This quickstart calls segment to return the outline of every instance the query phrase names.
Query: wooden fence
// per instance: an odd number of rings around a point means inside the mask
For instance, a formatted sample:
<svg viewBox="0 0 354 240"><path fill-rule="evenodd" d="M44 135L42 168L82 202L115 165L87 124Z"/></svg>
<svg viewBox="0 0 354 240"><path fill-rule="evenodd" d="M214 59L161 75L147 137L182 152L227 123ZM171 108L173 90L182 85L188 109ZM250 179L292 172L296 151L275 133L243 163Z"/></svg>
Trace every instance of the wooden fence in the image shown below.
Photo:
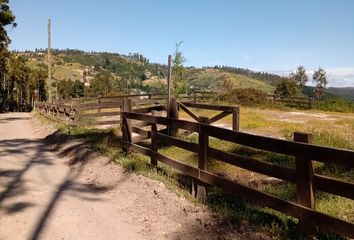
<svg viewBox="0 0 354 240"><path fill-rule="evenodd" d="M155 104L141 108L141 105L134 102L134 97L128 98L120 97L113 100L105 100L111 98L96 98L97 103L88 101L78 104L54 104L36 103L36 107L43 113L55 119L64 119L70 122L74 122L80 112L83 115L83 110L94 109L95 113L86 113L86 117L110 114L122 117L115 123L121 123L122 135L122 145L126 151L131 150L150 156L152 165L156 166L159 161L168 165L197 180L198 184L197 191L198 198L205 199L206 195L205 184L217 186L233 193L238 196L250 199L254 202L274 209L299 219L302 225L317 226L350 237L354 238L354 227L353 223L330 216L315 210L315 189L354 200L354 184L314 173L312 166L312 161L316 161L343 166L349 168L354 168L354 151L322 147L311 144L311 136L303 133L294 133L294 141L288 141L250 134L237 131L239 122L239 109L234 107L218 106L194 103L194 99L188 102L175 102L175 109L180 108L188 113L195 121L182 120L171 117L163 117L161 112L166 112L166 106ZM214 174L207 169L207 162L212 159L220 161L255 172L273 177L295 184L297 188L297 202L290 202ZM278 153L295 157L295 168L289 168L213 148L209 144L209 137L231 142L241 145L271 152ZM198 167L194 167L163 155L158 152L158 140L169 144L198 154ZM233 114L233 130L210 126L211 123L229 114ZM186 141L178 138L176 133L179 129L198 133L199 144ZM189 112L190 108L198 108L214 110L219 110L222 112L211 118L200 116ZM151 144L150 148L139 145L137 142L151 138ZM106 108L111 109L116 107L118 111L102 112ZM135 96L139 101L144 99ZM154 97L149 100L157 101Z"/></svg>
<svg viewBox="0 0 354 240"><path fill-rule="evenodd" d="M197 114L190 110L190 108L198 109L213 110L221 111L220 113L208 119L208 124L211 124L224 118L229 115L232 115L232 129L235 130L239 130L239 123L240 111L239 107L229 106L214 105L208 104L203 104L191 102L181 102L177 101L175 105L176 105L181 109L187 113L192 118L197 121L201 121L200 116L197 115Z"/></svg>
<svg viewBox="0 0 354 240"><path fill-rule="evenodd" d="M38 102L35 103L35 108L41 113L55 121L63 121L67 123L71 124L74 122L77 109L71 105L65 105L60 103L58 104L53 104Z"/></svg>
<svg viewBox="0 0 354 240"><path fill-rule="evenodd" d="M299 219L300 226L313 226L318 227L353 238L354 234L354 224L350 222L319 212L315 210L315 189L354 200L354 184L314 173L312 166L312 161L316 161L343 166L347 168L354 168L354 151L324 147L311 144L311 136L303 133L294 133L294 141L282 140L263 136L259 136L238 131L230 130L209 125L209 119L205 117L199 117L199 121L195 122L128 111L122 111L121 115L122 119L122 145L125 151L132 150L150 157L152 166L157 166L158 161L166 164L188 176L193 177L198 183L197 196L205 200L206 194L205 184L217 186L240 197L248 199L256 203L276 210ZM255 172L277 178L290 183L296 184L296 190L297 202L286 201L282 199L217 175L207 170L207 162L212 159L220 161ZM291 156L295 157L296 165L295 169L281 166L213 148L209 144L210 137L257 149ZM198 167L194 167L163 155L158 152L158 140L169 144L198 154ZM169 126L198 133L198 143L189 142L169 135L164 131L158 130L158 125ZM132 135L134 131L132 121L151 126L150 130L144 132L145 136L151 138L151 144L149 148L132 142Z"/></svg>
<svg viewBox="0 0 354 240"><path fill-rule="evenodd" d="M306 97L288 97L284 98L274 95L267 95L267 98L273 102L274 103L282 103L287 106L294 107L299 107L311 109L312 107L313 101L313 97L310 96Z"/></svg>
<svg viewBox="0 0 354 240"><path fill-rule="evenodd" d="M161 94L139 94L137 95L107 96L107 97L75 98L68 101L62 101L51 104L39 102L35 103L35 107L47 116L69 121L73 125L80 123L81 125L90 126L100 126L107 125L112 126L121 124L120 115L123 99L127 98L132 99L132 107L135 109L143 108L147 106L164 106L166 103L166 96ZM201 92L195 91L189 94L180 95L180 99L187 102L187 103L192 102L192 103L204 101L210 98L210 92Z"/></svg>

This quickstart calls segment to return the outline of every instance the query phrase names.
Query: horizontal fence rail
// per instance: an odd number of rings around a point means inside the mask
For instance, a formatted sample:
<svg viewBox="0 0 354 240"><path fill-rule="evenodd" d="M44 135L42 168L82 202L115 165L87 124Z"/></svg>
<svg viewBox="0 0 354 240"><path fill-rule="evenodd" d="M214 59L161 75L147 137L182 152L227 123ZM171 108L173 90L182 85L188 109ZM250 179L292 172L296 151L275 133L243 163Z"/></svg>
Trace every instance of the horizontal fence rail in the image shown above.
<svg viewBox="0 0 354 240"><path fill-rule="evenodd" d="M288 106L293 107L299 106L305 108L311 109L312 107L314 98L310 96L306 97L282 97L275 95L267 95L267 98L271 100L272 100L273 103L282 103Z"/></svg>
<svg viewBox="0 0 354 240"><path fill-rule="evenodd" d="M350 222L319 212L315 210L315 189L354 200L354 184L340 180L313 173L312 160L342 166L350 169L354 167L354 151L325 147L311 144L311 135L300 133L294 133L294 141L283 140L215 127L208 124L204 121L194 122L165 117L148 115L140 113L123 111L121 115L123 122L123 134L122 145L126 151L131 150L151 157L151 164L156 166L159 161L172 167L186 175L198 180L197 196L206 197L204 183L217 186L240 197L248 199L260 205L269 207L293 217L298 218L301 226L313 226L318 227L353 238L354 234L354 224ZM244 185L236 181L232 181L207 170L207 162L212 159L220 161L245 169L289 182L296 185L297 202L287 201ZM209 137L257 149L295 157L295 168L284 167L279 165L224 151L209 146ZM163 155L158 152L157 141L159 141L196 153L198 157L198 167L194 167ZM151 140L150 148L133 143L130 136L132 132L125 125L132 121L139 121L151 126L149 133ZM157 130L157 125L172 126L198 133L199 143L190 142Z"/></svg>
<svg viewBox="0 0 354 240"><path fill-rule="evenodd" d="M143 113L147 113L153 110L160 111L167 111L166 106L166 95L160 94L138 94L134 95L107 96L101 97L79 98L73 98L68 101L60 101L52 104L39 102L35 103L36 107L43 114L56 120L62 120L70 116L70 124L73 125L79 124L89 126L103 126L101 125L117 126L121 124L120 115L124 98L125 99L132 99L132 107L138 112ZM195 91L189 94L184 94L180 95L181 99L188 102L192 102L201 101L206 99L210 99L210 92Z"/></svg>
<svg viewBox="0 0 354 240"><path fill-rule="evenodd" d="M230 115L232 115L232 130L239 130L240 111L239 107L227 106L215 105L209 104L205 104L190 102L180 102L178 101L174 104L177 104L179 108L186 112L187 114L195 120L199 122L201 120L200 117L191 110L189 108L199 109L212 110L220 111L222 112L208 119L208 124L211 124L224 118Z"/></svg>
<svg viewBox="0 0 354 240"><path fill-rule="evenodd" d="M64 121L70 124L74 123L75 115L77 111L75 107L62 104L51 104L38 102L36 103L35 104L35 108L43 115L50 118L55 121Z"/></svg>

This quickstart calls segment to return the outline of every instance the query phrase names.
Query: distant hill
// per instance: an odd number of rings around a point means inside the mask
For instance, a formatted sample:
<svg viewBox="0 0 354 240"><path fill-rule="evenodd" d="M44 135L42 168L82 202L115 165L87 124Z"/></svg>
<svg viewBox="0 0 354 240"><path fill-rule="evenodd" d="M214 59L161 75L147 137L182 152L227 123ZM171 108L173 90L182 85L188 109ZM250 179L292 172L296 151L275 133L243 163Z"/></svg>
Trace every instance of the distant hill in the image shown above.
<svg viewBox="0 0 354 240"><path fill-rule="evenodd" d="M329 89L328 87L328 92L335 95L340 96L347 99L353 101L354 103L354 87L336 88L338 87L330 87Z"/></svg>
<svg viewBox="0 0 354 240"><path fill-rule="evenodd" d="M118 81L122 80L127 82L127 86L149 91L163 91L164 85L166 85L167 66L159 63L150 63L149 59L140 54L136 53L125 55L116 53L102 52L85 52L80 50L70 49L61 50L53 49L52 54L53 71L52 75L55 80L79 80L88 84L93 79L95 75L101 72L109 73ZM254 88L269 93L273 93L276 85L286 77L270 73L253 71L248 69L225 66L214 66L201 68L189 67L186 68L186 80L189 86L195 89L218 91L222 91L225 86L235 88ZM42 68L47 69L47 60L46 49L37 49L33 51L15 52L15 54L23 56L27 60L27 64L31 69ZM339 96L354 101L354 88L328 88L328 96ZM303 94L312 95L313 88L306 87Z"/></svg>
<svg viewBox="0 0 354 240"><path fill-rule="evenodd" d="M253 78L245 75L237 74L227 71L221 69L209 68L204 68L202 69L191 69L187 70L187 79L189 82L190 86L200 89L209 89L215 91L219 91L223 90L226 81L228 82L228 86L235 88L254 88L269 93L273 93L275 88L275 87L264 81Z"/></svg>
<svg viewBox="0 0 354 240"><path fill-rule="evenodd" d="M53 71L52 75L55 80L79 80L89 83L94 76L100 72L108 72L117 79L123 79L130 82L129 86L141 86L146 89L153 90L161 89L166 83L166 78L168 69L166 65L157 63L150 63L147 58L137 53L126 55L104 52L88 52L72 49L61 50L53 49L52 54ZM229 86L236 88L255 88L264 91L268 93L272 93L276 84L282 77L272 74L256 72L246 69L223 66L216 66L212 67L198 68L190 67L186 68L186 78L188 85L198 89L206 89L214 91L220 91L226 80L230 82ZM26 58L28 66L33 69L40 68L47 68L47 57L45 49L37 49L34 51L16 52L14 53Z"/></svg>
<svg viewBox="0 0 354 240"><path fill-rule="evenodd" d="M163 65L150 63L148 59L139 54L122 55L113 53L101 52L86 52L78 50L70 50L72 49L63 50L53 49L52 53L53 73L53 77L58 80L84 80L85 72L94 73L96 72L107 71L118 77L126 79L145 79L145 72L149 72L151 75L163 77L167 74L167 67ZM38 49L35 51L16 52L14 53L27 58L28 66L32 68L46 67L47 63L46 51L43 49Z"/></svg>
<svg viewBox="0 0 354 240"><path fill-rule="evenodd" d="M354 89L353 87L341 88L337 88L331 87L326 90L325 98L334 98L336 97L343 98L350 101L354 102ZM303 91L303 93L310 96L313 95L314 87L306 86Z"/></svg>

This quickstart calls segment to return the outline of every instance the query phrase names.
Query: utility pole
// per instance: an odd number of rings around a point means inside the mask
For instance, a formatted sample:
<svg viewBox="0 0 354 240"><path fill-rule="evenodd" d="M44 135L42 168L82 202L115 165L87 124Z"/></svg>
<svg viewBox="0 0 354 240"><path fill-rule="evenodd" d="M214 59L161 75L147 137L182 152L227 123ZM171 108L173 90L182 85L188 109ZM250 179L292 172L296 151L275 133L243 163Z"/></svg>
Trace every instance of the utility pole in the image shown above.
<svg viewBox="0 0 354 240"><path fill-rule="evenodd" d="M168 91L167 106L167 113L169 118L170 116L171 102L171 98L174 97L173 94L172 87L173 89L172 74L172 56L170 55L168 55L168 67L167 84Z"/></svg>
<svg viewBox="0 0 354 240"><path fill-rule="evenodd" d="M52 87L51 70L51 19L48 19L48 99L49 103L52 103Z"/></svg>

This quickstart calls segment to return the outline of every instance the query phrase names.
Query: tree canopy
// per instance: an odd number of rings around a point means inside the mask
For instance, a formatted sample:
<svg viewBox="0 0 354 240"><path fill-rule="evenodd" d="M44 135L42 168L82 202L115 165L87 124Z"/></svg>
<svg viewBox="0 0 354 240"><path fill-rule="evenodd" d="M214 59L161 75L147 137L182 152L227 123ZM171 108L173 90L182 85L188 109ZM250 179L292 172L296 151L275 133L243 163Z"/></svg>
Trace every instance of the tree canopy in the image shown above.
<svg viewBox="0 0 354 240"><path fill-rule="evenodd" d="M314 83L316 84L316 86L314 90L314 94L316 98L316 99L320 100L324 94L325 93L326 85L328 84L327 75L327 74L324 69L320 68L318 68L314 73L312 78Z"/></svg>
<svg viewBox="0 0 354 240"><path fill-rule="evenodd" d="M297 85L300 86L304 86L308 81L309 80L307 75L306 74L306 70L304 66L300 65L297 69L295 73L291 73L289 77L290 79L294 80Z"/></svg>

